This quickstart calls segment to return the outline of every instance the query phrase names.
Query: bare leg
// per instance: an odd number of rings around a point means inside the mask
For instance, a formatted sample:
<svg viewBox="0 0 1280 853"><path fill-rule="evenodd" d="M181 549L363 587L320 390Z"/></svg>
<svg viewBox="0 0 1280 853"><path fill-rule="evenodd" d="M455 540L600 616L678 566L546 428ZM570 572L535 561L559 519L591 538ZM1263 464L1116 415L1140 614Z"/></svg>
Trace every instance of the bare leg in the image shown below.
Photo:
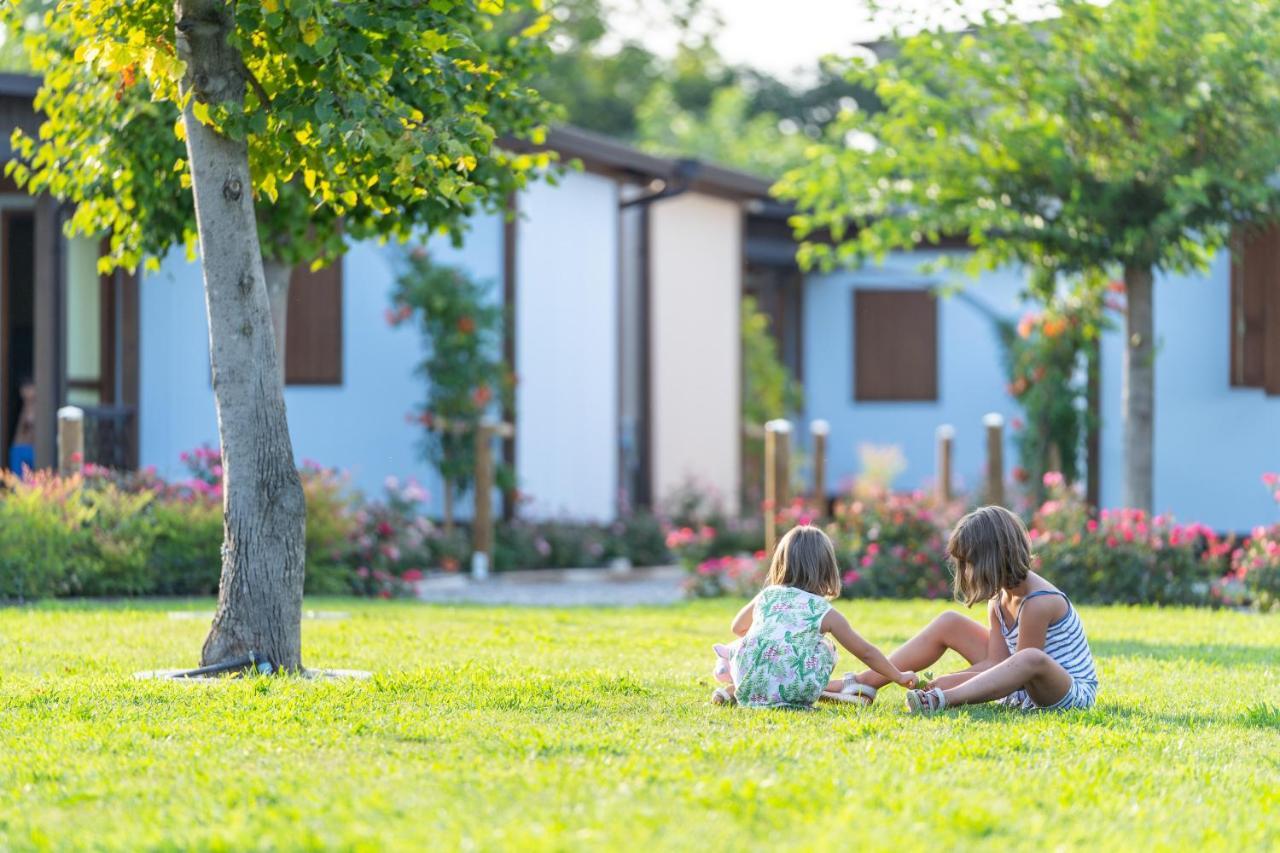
<svg viewBox="0 0 1280 853"><path fill-rule="evenodd" d="M976 675L964 683L943 692L947 705L975 704L999 699L1024 688L1035 703L1042 706L1051 706L1067 695L1072 683L1071 676L1041 649L1030 648L1021 650L995 666Z"/></svg>
<svg viewBox="0 0 1280 853"><path fill-rule="evenodd" d="M941 614L921 631L889 656L890 661L901 670L922 671L938 661L949 649L957 652L971 664L986 658L989 637L987 627L955 611L949 611ZM857 675L858 682L877 689L889 683L883 676L871 670L865 670Z"/></svg>

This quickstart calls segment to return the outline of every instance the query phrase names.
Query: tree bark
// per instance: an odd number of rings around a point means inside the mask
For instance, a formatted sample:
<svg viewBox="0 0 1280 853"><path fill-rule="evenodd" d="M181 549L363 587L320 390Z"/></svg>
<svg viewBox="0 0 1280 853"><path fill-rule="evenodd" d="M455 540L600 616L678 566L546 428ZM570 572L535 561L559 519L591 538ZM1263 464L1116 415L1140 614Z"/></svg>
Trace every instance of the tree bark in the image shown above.
<svg viewBox="0 0 1280 853"><path fill-rule="evenodd" d="M301 669L300 629L304 570L305 503L291 447L252 198L246 143L222 136L199 122L191 109L194 102L239 104L244 92L241 57L226 39L235 24L226 0L176 0L178 50L188 67L182 90L195 93L183 115L203 265L212 369L223 464L224 541L218 606L202 654L202 664L213 664L251 653L285 670Z"/></svg>
<svg viewBox="0 0 1280 853"><path fill-rule="evenodd" d="M273 333L276 349L278 367L282 385L285 381L285 369L287 321L288 304L292 270L291 266L278 260L268 258L264 260L264 273L270 308Z"/></svg>
<svg viewBox="0 0 1280 853"><path fill-rule="evenodd" d="M1150 268L1126 267L1124 274L1126 289L1126 338L1123 386L1125 449L1125 506L1151 512L1153 507L1154 387L1155 360L1153 304L1153 275Z"/></svg>

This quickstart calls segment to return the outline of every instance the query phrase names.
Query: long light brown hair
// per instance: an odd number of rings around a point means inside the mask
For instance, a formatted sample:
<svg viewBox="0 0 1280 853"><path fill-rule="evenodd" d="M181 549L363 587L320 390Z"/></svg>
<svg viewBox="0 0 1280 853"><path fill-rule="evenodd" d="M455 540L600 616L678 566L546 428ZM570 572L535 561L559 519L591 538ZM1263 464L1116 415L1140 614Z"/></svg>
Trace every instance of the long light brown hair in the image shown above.
<svg viewBox="0 0 1280 853"><path fill-rule="evenodd" d="M1031 569L1031 543L1026 527L1018 516L1003 507L985 506L971 512L960 520L951 534L947 548L954 575L954 590L956 598L968 605L993 598L1003 590L1016 586L1026 578Z"/></svg>
<svg viewBox="0 0 1280 853"><path fill-rule="evenodd" d="M841 590L840 571L833 544L827 535L819 528L809 525L794 527L784 535L775 548L767 578L767 584L794 587L813 594L829 598L837 597Z"/></svg>

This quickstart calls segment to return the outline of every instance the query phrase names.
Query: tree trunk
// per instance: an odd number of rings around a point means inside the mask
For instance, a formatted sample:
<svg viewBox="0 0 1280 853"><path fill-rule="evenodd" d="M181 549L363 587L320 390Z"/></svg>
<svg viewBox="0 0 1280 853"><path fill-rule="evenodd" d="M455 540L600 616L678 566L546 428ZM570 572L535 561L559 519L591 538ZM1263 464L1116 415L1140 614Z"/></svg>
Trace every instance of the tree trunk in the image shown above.
<svg viewBox="0 0 1280 853"><path fill-rule="evenodd" d="M1150 268L1127 267L1124 272L1126 289L1127 321L1123 388L1125 448L1125 506L1150 512L1153 507L1154 387L1154 359L1153 276Z"/></svg>
<svg viewBox="0 0 1280 853"><path fill-rule="evenodd" d="M277 359L282 386L285 380L285 366L288 301L292 270L291 265L270 258L264 260L264 273L269 302Z"/></svg>
<svg viewBox="0 0 1280 853"><path fill-rule="evenodd" d="M303 583L305 504L290 441L253 206L246 144L223 137L199 122L189 103L183 117L202 257L213 377L223 464L224 541L218 606L201 657L206 666L251 653L287 671L301 668L300 632ZM240 102L244 89L240 56L226 39L234 24L226 0L176 0L179 53L188 65L183 88L205 103Z"/></svg>

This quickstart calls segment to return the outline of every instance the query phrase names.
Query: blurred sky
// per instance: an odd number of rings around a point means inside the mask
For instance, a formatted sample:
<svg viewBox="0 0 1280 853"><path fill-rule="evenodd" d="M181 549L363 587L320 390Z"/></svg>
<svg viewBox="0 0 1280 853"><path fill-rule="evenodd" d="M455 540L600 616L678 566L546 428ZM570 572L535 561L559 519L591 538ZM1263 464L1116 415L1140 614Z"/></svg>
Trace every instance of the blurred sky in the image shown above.
<svg viewBox="0 0 1280 853"><path fill-rule="evenodd" d="M893 12L872 16L861 0L704 0L718 15L723 25L714 42L730 63L751 65L792 81L801 82L820 57L828 53L849 54L856 43L877 40L891 31L895 23L910 29L941 23L950 26L962 26L965 16L999 4L998 0L896 0ZM645 0L650 12L637 14L633 11L614 15L610 24L622 35L640 38L655 52L668 53L674 41L674 31L653 25L661 19L660 0ZM1027 0L1019 4L1021 13L1032 17L1042 15L1043 0Z"/></svg>

